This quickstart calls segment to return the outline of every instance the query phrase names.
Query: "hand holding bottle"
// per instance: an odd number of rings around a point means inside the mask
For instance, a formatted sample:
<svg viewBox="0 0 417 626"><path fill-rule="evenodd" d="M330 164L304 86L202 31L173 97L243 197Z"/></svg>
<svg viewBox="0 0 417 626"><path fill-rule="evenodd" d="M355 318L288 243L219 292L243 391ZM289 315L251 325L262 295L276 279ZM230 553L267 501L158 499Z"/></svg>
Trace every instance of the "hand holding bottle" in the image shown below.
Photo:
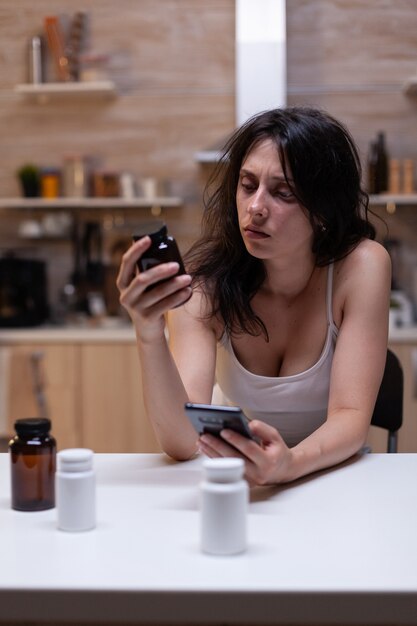
<svg viewBox="0 0 417 626"><path fill-rule="evenodd" d="M191 297L191 277L187 274L178 274L181 265L176 261L163 262L143 271L139 271L137 265L140 258L148 251L152 244L151 237L144 236L134 243L123 256L118 277L116 283L120 293L120 302L126 310L134 323L139 338L145 341L149 341L162 336L164 332L165 324L164 316L167 311L181 305Z"/></svg>

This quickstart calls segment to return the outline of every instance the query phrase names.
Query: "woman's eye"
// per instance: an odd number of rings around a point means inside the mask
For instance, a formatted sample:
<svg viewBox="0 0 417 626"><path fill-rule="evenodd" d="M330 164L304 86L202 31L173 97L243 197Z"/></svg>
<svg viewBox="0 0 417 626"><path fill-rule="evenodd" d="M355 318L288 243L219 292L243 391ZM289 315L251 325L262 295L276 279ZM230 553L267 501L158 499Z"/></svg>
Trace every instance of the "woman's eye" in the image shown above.
<svg viewBox="0 0 417 626"><path fill-rule="evenodd" d="M242 188L246 191L253 192L251 191L255 190L255 186L253 184L249 183L242 182L241 185Z"/></svg>
<svg viewBox="0 0 417 626"><path fill-rule="evenodd" d="M280 189L276 190L274 195L276 195L284 199L289 200L293 198L294 198L294 194L288 189Z"/></svg>

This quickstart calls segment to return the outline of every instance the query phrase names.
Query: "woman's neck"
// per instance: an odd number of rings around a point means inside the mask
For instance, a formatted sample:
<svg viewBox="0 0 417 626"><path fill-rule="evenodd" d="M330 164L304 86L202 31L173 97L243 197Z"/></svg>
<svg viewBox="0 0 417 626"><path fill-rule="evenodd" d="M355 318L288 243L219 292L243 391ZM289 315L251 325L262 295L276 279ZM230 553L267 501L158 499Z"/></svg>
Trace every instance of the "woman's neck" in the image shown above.
<svg viewBox="0 0 417 626"><path fill-rule="evenodd" d="M316 269L313 255L301 255L295 259L286 258L281 260L273 259L269 259L265 261L266 278L261 289L273 295L279 295L291 299L301 294L307 287L310 283Z"/></svg>

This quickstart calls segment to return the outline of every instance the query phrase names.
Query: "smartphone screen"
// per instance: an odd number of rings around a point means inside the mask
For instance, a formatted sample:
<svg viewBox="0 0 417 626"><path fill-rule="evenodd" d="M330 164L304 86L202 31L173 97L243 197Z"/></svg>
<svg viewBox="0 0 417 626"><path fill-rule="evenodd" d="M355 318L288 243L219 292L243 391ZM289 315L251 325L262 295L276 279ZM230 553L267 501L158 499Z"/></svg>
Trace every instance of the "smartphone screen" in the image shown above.
<svg viewBox="0 0 417 626"><path fill-rule="evenodd" d="M226 429L231 429L252 440L256 440L248 427L248 421L241 408L233 406L225 406L191 403L185 403L185 411L198 434L202 434L206 433L220 437L221 430Z"/></svg>

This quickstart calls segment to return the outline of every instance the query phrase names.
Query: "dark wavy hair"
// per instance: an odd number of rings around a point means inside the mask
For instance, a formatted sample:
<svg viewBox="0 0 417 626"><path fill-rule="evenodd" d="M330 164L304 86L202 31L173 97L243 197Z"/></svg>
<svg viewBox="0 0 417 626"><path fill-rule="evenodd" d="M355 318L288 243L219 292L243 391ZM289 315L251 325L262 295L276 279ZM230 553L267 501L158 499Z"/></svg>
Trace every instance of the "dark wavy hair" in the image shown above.
<svg viewBox="0 0 417 626"><path fill-rule="evenodd" d="M236 194L241 166L248 152L263 139L271 139L275 142L285 178L291 190L309 217L313 232L312 250L318 266L324 266L347 255L364 238L375 238L375 230L368 218L368 196L361 186L362 173L359 155L353 139L345 126L325 112L314 108L288 107L264 112L254 116L233 133L223 149L221 158L207 184L204 195L205 209L202 220L202 234L186 255L187 268L193 277L193 284L202 286L210 301L211 314L217 316L224 322L226 331L230 334L244 332L255 335L268 332L251 307L251 300L265 279L264 262L248 254L239 230L236 201Z"/></svg>

